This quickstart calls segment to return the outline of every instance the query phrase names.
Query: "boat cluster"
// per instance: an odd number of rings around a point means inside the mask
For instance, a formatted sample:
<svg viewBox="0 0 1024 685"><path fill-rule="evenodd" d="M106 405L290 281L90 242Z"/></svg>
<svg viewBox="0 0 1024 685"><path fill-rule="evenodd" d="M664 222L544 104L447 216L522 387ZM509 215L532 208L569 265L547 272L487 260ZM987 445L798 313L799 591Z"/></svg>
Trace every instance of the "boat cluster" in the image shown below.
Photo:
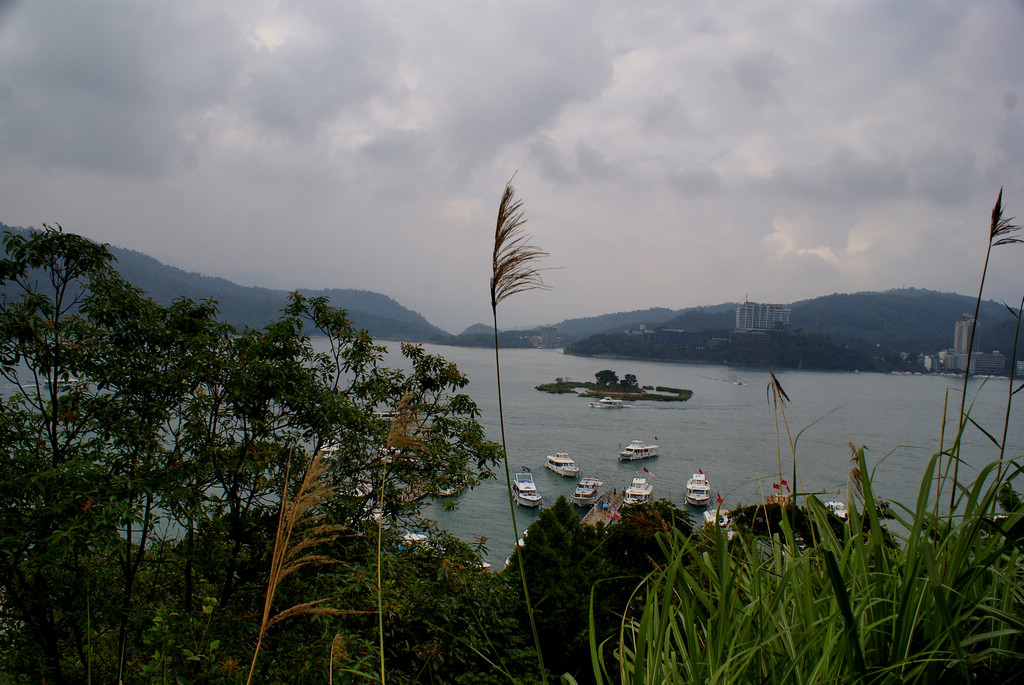
<svg viewBox="0 0 1024 685"><path fill-rule="evenodd" d="M529 467L523 466L521 473L516 473L511 488L516 503L522 506L537 507L542 503L542 496L538 491ZM590 475L580 478L569 500L574 504L583 507L591 506L600 498L603 482L597 475ZM558 452L545 458L545 467L558 475L576 478L580 477L580 468L572 457L566 452ZM654 457L658 455L658 445L648 444L641 440L635 440L618 453L618 459L629 461ZM652 486L638 474L631 485L625 489L625 503L630 504L651 499Z"/></svg>
<svg viewBox="0 0 1024 685"><path fill-rule="evenodd" d="M602 493L603 481L595 475L580 476L580 467L568 453L560 451L546 457L544 467L561 476L580 478L569 500L574 504L583 507L591 506L599 500ZM523 465L521 472L516 474L511 486L514 499L518 505L529 507L539 507L544 499L539 492L530 468ZM642 474L639 470L630 483L623 491L623 504L629 505L650 501L653 497L653 476L647 468L642 468ZM710 484L702 469L687 482L686 493L686 502L695 507L707 506L710 500ZM618 452L618 460L625 461L647 459L658 456L658 445L636 439Z"/></svg>

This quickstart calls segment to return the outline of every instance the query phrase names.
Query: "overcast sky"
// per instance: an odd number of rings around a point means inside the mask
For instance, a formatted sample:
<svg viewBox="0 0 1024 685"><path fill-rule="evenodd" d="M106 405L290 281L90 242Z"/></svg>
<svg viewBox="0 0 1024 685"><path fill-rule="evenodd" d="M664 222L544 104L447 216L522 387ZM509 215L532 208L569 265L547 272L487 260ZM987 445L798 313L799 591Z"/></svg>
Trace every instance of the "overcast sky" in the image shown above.
<svg viewBox="0 0 1024 685"><path fill-rule="evenodd" d="M365 289L385 293L453 333L490 318L488 280L496 210L505 183L512 175L535 245L548 252L544 281L554 289L517 295L499 306L499 327L516 327L654 306L678 308L743 300L786 303L836 292L916 287L975 295L980 280L991 210L1001 185L1009 213L1024 219L1024 8L1022 0L918 2L698 1L265 1L261 0L33 2L0 1L0 223L28 227L58 222L68 231L152 255L166 263L251 286ZM1024 244L994 249L985 294L1016 305L1024 289Z"/></svg>

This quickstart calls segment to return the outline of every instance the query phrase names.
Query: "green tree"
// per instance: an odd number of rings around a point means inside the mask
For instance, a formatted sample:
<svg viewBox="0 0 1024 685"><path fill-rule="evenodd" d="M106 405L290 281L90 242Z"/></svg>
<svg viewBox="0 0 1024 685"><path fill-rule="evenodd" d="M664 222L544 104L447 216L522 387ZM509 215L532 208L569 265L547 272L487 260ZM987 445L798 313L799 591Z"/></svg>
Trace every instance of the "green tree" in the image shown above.
<svg viewBox="0 0 1024 685"><path fill-rule="evenodd" d="M604 387L618 385L619 381L617 374L614 371L605 369L600 371L595 374L595 378L598 385Z"/></svg>
<svg viewBox="0 0 1024 685"><path fill-rule="evenodd" d="M183 300L161 307L119 277L106 248L49 226L35 235L6 235L0 270L0 371L13 389L0 407L0 442L7 450L0 467L0 588L3 594L0 663L3 670L52 683L134 681L171 675L191 681L232 682L239 664L249 662L264 594L280 494L288 468L300 473L316 451L328 450L331 485L341 494L326 505L326 520L349 531L327 552L337 565L297 572L280 594L281 606L294 606L308 596L349 598L349 606L365 606L377 591L364 580L378 562L361 542L377 536L383 522L394 529L419 525L423 497L448 486L470 487L490 476L499 452L483 435L474 403L460 391L468 381L452 364L413 345L402 348L408 371L382 366L384 350L323 299L293 295L280 319L261 330L238 331L218 321L215 303ZM261 676L325 671L328 649L316 660L309 656L308 644L331 638L316 621L296 620L275 627L266 646ZM401 406L402 421L382 421L374 410Z"/></svg>
<svg viewBox="0 0 1024 685"><path fill-rule="evenodd" d="M626 374L623 378L621 383L622 387L630 389L637 389L639 385L637 377L633 374Z"/></svg>

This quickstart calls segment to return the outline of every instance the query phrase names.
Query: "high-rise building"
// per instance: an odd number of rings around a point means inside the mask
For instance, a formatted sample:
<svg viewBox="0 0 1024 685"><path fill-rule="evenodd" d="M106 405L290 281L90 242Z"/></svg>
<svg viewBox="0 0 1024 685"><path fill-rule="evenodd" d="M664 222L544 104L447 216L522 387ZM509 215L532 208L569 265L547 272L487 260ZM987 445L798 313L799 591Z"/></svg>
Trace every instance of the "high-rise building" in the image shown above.
<svg viewBox="0 0 1024 685"><path fill-rule="evenodd" d="M967 354L971 345L971 335L974 328L974 319L970 315L964 314L961 320L955 323L954 342L953 350L958 354ZM980 351L980 337L976 331L974 332L973 351Z"/></svg>
<svg viewBox="0 0 1024 685"><path fill-rule="evenodd" d="M789 328L791 309L780 304L767 304L745 301L737 304L735 330L745 330L768 331Z"/></svg>

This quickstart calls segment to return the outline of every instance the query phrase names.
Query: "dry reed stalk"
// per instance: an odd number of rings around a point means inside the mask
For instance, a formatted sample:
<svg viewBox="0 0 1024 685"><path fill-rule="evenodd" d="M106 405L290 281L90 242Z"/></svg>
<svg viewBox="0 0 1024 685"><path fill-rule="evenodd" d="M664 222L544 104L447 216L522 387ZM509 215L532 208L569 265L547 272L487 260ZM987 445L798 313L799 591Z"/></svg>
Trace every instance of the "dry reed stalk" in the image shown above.
<svg viewBox="0 0 1024 685"><path fill-rule="evenodd" d="M998 246L1024 242L1012 234L1020 230L1021 226L1012 224L1013 218L1004 218L1002 200L1003 189L1001 187L991 214L990 233L971 329L969 338L960 409L958 437L953 449L953 480L950 498L950 511L954 509L957 494L960 438L966 425L965 413L967 389L975 336L978 325L978 319L986 275L992 248Z"/></svg>
<svg viewBox="0 0 1024 685"><path fill-rule="evenodd" d="M301 615L350 613L343 610L322 606L332 598L322 598L299 604L272 614L274 596L286 577L307 566L334 564L335 560L325 555L313 553L315 548L335 541L344 528L338 525L319 523L324 515L316 510L334 495L335 487L329 482L327 467L322 458L323 452L318 452L310 463L294 498L288 496L289 467L286 471L274 547L272 553L268 585L257 642L246 683L251 683L264 637L270 628L284 619Z"/></svg>
<svg viewBox="0 0 1024 685"><path fill-rule="evenodd" d="M424 428L424 422L419 418L415 405L415 397L410 393L406 393L400 400L394 412L386 442L387 449L392 455L406 458L414 456L415 452L422 446L422 436Z"/></svg>
<svg viewBox="0 0 1024 685"><path fill-rule="evenodd" d="M332 641L329 654L329 684L333 685L333 671L335 667L339 667L343 664L346 657L344 642L340 633L336 633Z"/></svg>
<svg viewBox="0 0 1024 685"><path fill-rule="evenodd" d="M537 289L551 289L542 282L536 262L548 254L529 244L530 236L522 230L525 220L520 200L516 200L511 178L506 185L499 206L495 231L492 259L492 275L490 281L499 417L503 460L513 531L513 541L519 536L515 513L515 503L511 488L511 479L503 414L497 320L497 306L511 295ZM518 563L520 577L542 679L547 680L535 617L527 586L524 565Z"/></svg>
<svg viewBox="0 0 1024 685"><path fill-rule="evenodd" d="M800 492L804 492L802 481L799 471L796 456L796 442L792 435L785 412L786 405L791 401L775 375L770 370L770 380L767 390L768 400L772 407L776 423L778 461L780 485L783 480L781 465L781 453L780 434L778 428L778 419L780 415L787 437L788 446L793 460L793 488L799 487Z"/></svg>
<svg viewBox="0 0 1024 685"><path fill-rule="evenodd" d="M521 209L522 201L515 199L515 191L510 180L506 185L499 207L495 232L492 260L492 275L490 283L492 310L496 310L497 305L513 294L538 289L551 289L542 282L540 275L541 269L534 266L537 261L549 255L536 247L527 243L532 237L521 229L526 220Z"/></svg>

